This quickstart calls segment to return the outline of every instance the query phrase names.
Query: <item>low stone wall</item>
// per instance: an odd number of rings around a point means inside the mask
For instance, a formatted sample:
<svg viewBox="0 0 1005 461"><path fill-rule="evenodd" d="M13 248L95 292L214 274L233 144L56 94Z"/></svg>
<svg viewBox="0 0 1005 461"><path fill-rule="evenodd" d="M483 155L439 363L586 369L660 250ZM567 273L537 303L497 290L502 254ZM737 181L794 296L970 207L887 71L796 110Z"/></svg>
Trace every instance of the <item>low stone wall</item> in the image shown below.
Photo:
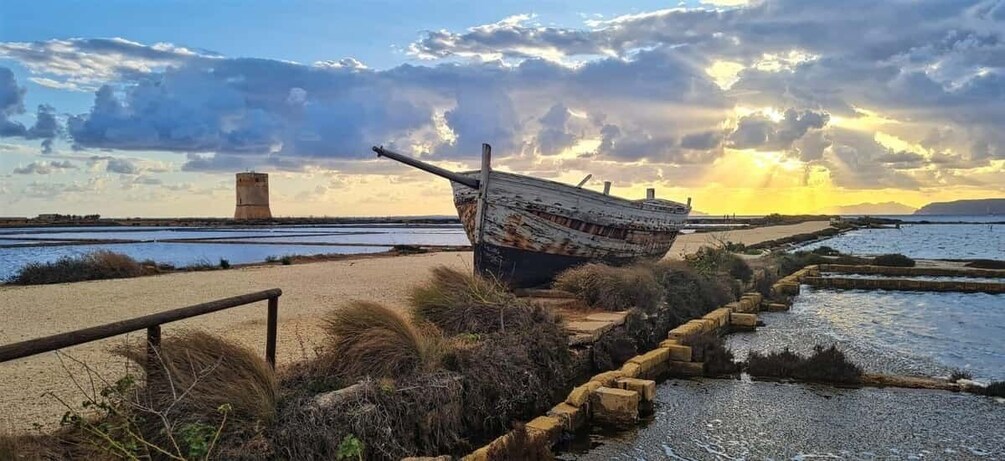
<svg viewBox="0 0 1005 461"><path fill-rule="evenodd" d="M1005 278L1005 270L993 269L967 268L939 267L896 267L869 265L855 265L821 264L818 267L821 272L867 274L894 276L945 276L991 278Z"/></svg>
<svg viewBox="0 0 1005 461"><path fill-rule="evenodd" d="M895 291L921 291L942 292L989 293L994 294L1005 293L1005 283L986 282L950 281L940 281L890 278L878 279L827 277L802 277L802 283L816 287L843 289L875 289Z"/></svg>
<svg viewBox="0 0 1005 461"><path fill-rule="evenodd" d="M738 330L752 330L758 325L757 314L764 300L760 293L751 292L743 295L740 300L719 308L670 330L666 339L656 348L628 359L620 368L594 375L586 382L572 389L564 401L556 405L544 415L533 419L522 428L532 443L555 444L563 432L573 432L591 423L620 426L633 424L638 420L640 407L654 399L657 379L669 376L690 377L704 375L704 363L694 361L691 344L708 335L719 335ZM571 345L580 346L587 342L586 335L595 339L624 322L627 312L587 314L584 319L569 322ZM520 437L514 430L496 439L462 459L470 461L481 461L497 459L499 454L505 452L504 447ZM553 295L540 297L554 299Z"/></svg>

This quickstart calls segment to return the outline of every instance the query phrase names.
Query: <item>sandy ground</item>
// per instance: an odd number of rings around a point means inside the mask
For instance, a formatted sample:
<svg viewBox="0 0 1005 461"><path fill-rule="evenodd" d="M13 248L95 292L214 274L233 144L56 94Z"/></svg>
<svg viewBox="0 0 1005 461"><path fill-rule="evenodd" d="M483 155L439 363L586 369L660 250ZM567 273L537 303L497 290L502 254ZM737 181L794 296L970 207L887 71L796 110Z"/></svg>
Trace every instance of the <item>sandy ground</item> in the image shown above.
<svg viewBox="0 0 1005 461"><path fill-rule="evenodd" d="M408 288L425 279L431 268L441 265L470 270L472 263L469 251L324 262L287 266L262 266L210 272L183 273L139 278L24 287L0 287L0 344L6 344L270 288L281 288L277 361L282 365L311 355L318 336L316 319L325 312L349 300L364 299L403 308ZM54 429L65 408L51 393L70 403L79 403L84 397L74 382L86 389L91 389L89 373L113 381L126 372L126 365L108 352L111 347L142 338L144 333L135 333L126 338L114 338L66 349L59 355L51 353L0 364L0 424L17 431L30 429L35 422ZM265 303L261 302L163 326L165 335L180 327L194 327L211 331L244 344L264 354L265 322ZM750 244L799 233L812 232L827 227L828 222L808 222L802 224L733 231L720 236L732 241ZM680 237L668 255L676 256L692 252L712 239L709 234L689 234ZM75 360L88 364L92 371L87 373Z"/></svg>

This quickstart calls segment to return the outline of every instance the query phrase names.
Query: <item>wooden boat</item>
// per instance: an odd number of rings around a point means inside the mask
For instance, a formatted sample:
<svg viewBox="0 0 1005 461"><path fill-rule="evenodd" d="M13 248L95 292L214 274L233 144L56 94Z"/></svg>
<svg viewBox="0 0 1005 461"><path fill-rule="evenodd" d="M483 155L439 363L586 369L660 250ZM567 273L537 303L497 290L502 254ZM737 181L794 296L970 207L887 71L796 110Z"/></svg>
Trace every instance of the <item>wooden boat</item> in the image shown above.
<svg viewBox="0 0 1005 461"><path fill-rule="evenodd" d="M372 147L378 156L392 159L450 180L459 217L473 246L475 268L478 273L497 277L516 287L529 287L549 282L557 273L567 268L593 261L619 265L643 257L660 258L668 252L691 210L690 198L686 204L655 198L653 189L647 190L647 199L631 200L609 195L610 182L605 183L604 193L552 181L491 170L491 147L484 143L481 170L453 172L380 147Z"/></svg>

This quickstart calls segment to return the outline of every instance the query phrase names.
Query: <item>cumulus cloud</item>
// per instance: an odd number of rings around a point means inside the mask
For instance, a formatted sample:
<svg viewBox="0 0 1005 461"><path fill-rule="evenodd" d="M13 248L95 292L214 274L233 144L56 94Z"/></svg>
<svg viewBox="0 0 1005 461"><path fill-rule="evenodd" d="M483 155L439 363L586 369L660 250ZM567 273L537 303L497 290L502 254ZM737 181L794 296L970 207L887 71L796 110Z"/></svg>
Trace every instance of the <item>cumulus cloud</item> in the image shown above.
<svg viewBox="0 0 1005 461"><path fill-rule="evenodd" d="M736 128L729 136L730 146L739 149L754 149L766 151L786 151L791 149L794 142L803 137L810 129L822 129L829 120L829 114L807 110L799 111L790 108L784 112L783 119L775 121L767 115L762 113L757 113L741 117Z"/></svg>
<svg viewBox="0 0 1005 461"><path fill-rule="evenodd" d="M0 44L0 54L25 64L39 85L95 90L93 108L68 119L68 136L76 148L173 151L185 155L184 171L217 171L264 167L294 170L369 157L368 145L382 144L435 160L474 161L483 142L493 143L499 161L528 169L547 165L557 171L588 161L621 163L649 172L656 163L668 174L683 174L686 165L710 165L728 148L786 152L790 158L827 167L836 183L865 187L896 185L915 188L929 180L915 168L967 169L1005 158L1005 19L1000 1L982 0L907 2L767 0L730 7L681 7L588 21L581 27L542 26L532 15L519 15L457 31L424 32L408 51L430 63L376 70L351 57L305 64L261 59L231 58L173 44L146 45L122 39L78 39ZM36 134L13 118L23 114L23 89L0 73L0 127L44 140L48 110L36 113ZM924 159L877 144L870 130L843 130L838 122L861 119L878 112L893 120L881 128L911 144L926 146ZM585 140L599 146L584 159L550 158ZM732 84L724 90L709 70L728 62ZM401 170L358 161L357 169ZM750 108L737 118L736 107Z"/></svg>
<svg viewBox="0 0 1005 461"><path fill-rule="evenodd" d="M45 104L39 105L35 117L35 122L30 128L19 122L10 118L25 112L24 105L25 88L19 86L11 70L5 67L0 67L0 137L19 137L30 140L42 140L42 153L51 153L54 139L60 134L62 128L56 117L55 110L52 106Z"/></svg>

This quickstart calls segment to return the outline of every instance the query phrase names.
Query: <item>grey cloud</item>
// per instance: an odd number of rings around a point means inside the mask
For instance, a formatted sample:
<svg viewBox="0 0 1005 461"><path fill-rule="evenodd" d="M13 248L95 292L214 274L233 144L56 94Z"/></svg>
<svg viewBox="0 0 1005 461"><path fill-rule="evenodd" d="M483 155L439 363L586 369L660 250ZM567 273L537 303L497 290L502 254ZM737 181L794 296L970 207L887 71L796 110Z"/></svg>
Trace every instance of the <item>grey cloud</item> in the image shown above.
<svg viewBox="0 0 1005 461"><path fill-rule="evenodd" d="M107 172L132 175L139 174L140 168L130 160L122 158L111 158L107 160L106 170Z"/></svg>
<svg viewBox="0 0 1005 461"><path fill-rule="evenodd" d="M810 129L822 129L829 120L829 114L811 111L798 111L790 108L784 112L784 118L780 121L776 122L763 113L757 113L741 117L736 128L729 136L730 145L735 148L742 149L773 150L789 150L795 141L803 137Z"/></svg>
<svg viewBox="0 0 1005 461"><path fill-rule="evenodd" d="M19 136L23 136L26 131L24 125L16 121L10 120L10 117L24 112L24 106L23 102L26 89L18 85L12 71L5 67L0 67L0 137Z"/></svg>
<svg viewBox="0 0 1005 461"><path fill-rule="evenodd" d="M35 174L45 175L50 174L58 170L73 169L78 169L73 163L68 160L62 161L35 161L23 167L15 168L12 172L16 174L26 175Z"/></svg>

